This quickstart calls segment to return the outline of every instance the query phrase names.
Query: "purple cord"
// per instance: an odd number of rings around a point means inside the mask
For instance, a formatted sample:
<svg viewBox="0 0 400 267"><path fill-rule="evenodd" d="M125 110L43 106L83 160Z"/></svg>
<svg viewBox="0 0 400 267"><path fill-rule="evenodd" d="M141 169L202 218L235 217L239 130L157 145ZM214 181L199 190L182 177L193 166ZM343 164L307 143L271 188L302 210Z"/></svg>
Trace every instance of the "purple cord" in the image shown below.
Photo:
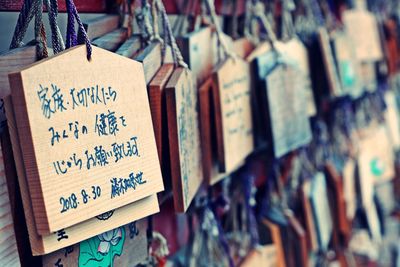
<svg viewBox="0 0 400 267"><path fill-rule="evenodd" d="M92 53L92 49L91 44L80 18L73 0L66 0L66 5L68 17L67 29L66 40L66 47L69 48L75 46L79 44L86 44L87 52L87 57L89 61L91 58ZM75 21L76 20L78 25L79 31L79 39L75 30Z"/></svg>

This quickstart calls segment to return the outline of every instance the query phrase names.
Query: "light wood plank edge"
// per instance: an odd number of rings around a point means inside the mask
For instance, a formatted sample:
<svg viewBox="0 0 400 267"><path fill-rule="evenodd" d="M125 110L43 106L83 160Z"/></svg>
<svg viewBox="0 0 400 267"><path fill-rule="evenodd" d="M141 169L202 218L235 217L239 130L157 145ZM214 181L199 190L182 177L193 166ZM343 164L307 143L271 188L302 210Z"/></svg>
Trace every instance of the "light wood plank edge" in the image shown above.
<svg viewBox="0 0 400 267"><path fill-rule="evenodd" d="M27 112L16 112L10 106L6 105L6 111L9 128L11 136L14 154L16 158L18 153L18 159L22 160L21 163L16 165L18 176L25 175L25 172L31 172L31 179L27 181L29 190L30 197L35 199L32 203L33 214L35 219L36 231L39 232L50 232L49 223L45 215L47 214L40 180L38 170L35 166L37 166L37 162L35 154L31 151L22 152L20 147L34 147L33 142L29 118ZM14 106L26 106L26 100L23 91L22 74L21 72L9 73L9 78L12 98L13 100L8 102L14 104ZM17 124L20 125L27 125L25 135L23 136L18 133Z"/></svg>
<svg viewBox="0 0 400 267"><path fill-rule="evenodd" d="M219 165L219 171L222 172L226 172L225 152L224 146L223 131L223 123L222 116L221 99L219 85L219 76L218 72L214 72L213 75L213 82L214 86L212 87L213 97L213 101L215 116L215 125L217 141L217 153Z"/></svg>

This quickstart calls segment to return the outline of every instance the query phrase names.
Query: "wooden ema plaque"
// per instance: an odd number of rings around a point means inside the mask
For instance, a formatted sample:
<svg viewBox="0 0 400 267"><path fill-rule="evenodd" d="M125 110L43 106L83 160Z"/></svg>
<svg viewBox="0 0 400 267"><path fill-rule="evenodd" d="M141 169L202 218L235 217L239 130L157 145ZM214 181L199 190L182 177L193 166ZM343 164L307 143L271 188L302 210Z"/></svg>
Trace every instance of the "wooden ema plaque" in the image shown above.
<svg viewBox="0 0 400 267"><path fill-rule="evenodd" d="M1 171L0 179L2 186L3 195L1 204L2 210L1 223L3 226L0 234L2 242L1 245L3 249L0 253L0 265L5 266L18 266L26 263L24 256L30 253L29 248L27 249L18 244L26 240L25 230L19 228L20 224L16 221L19 216L19 212L24 212L15 203L15 192L17 189L16 181L11 181L7 178L10 172L9 163L13 161L10 142L4 142L9 133L2 133L1 152L2 156L0 161ZM5 52L0 55L0 97L1 99L10 94L10 87L8 79L8 73L19 69L36 61L36 46L26 46ZM0 114L0 123L2 127L6 124L6 118L3 110Z"/></svg>
<svg viewBox="0 0 400 267"><path fill-rule="evenodd" d="M19 69L35 62L36 60L36 46L25 46L20 48L14 49L0 54L0 86L1 84L0 93L0 98L2 99L11 93L11 91L8 78L8 74L11 72L19 70Z"/></svg>
<svg viewBox="0 0 400 267"><path fill-rule="evenodd" d="M360 97L363 92L363 89L358 78L358 73L359 73L357 60L356 62L354 47L351 42L349 38L345 32L337 32L333 38L334 49L340 82L344 93L350 95L354 98Z"/></svg>
<svg viewBox="0 0 400 267"><path fill-rule="evenodd" d="M96 235L132 221L157 213L159 210L158 202L156 194L120 208L105 213L83 222L58 231L49 235L43 236L38 235L36 231L33 211L22 158L22 153L20 149L14 151L15 161L18 175L18 181L21 193L25 216L26 225L27 225L32 252L33 256L46 254L71 245ZM15 121L12 108L11 98L7 97L5 101L10 129L11 140L14 145L18 142L18 133L15 125ZM16 177L7 177L8 183L13 179L17 179ZM11 141L3 138L2 142L7 143ZM26 237L20 242L25 242Z"/></svg>
<svg viewBox="0 0 400 267"><path fill-rule="evenodd" d="M116 210L78 224L47 236L40 236L37 234L33 218L33 213L20 149L12 153L12 148L10 136L7 132L3 134L1 142L3 147L8 148L6 153L4 152L8 188L11 188L10 193L11 203L16 231L18 233L17 240L20 252L22 250L21 258L21 262L28 261L31 263L30 255L40 255L54 251L86 239L100 233L114 228L140 218L150 215L159 211L158 201L155 195L125 206ZM6 77L9 71L22 68L29 64L27 61L34 61L36 57L36 49L33 45L12 50L0 57L0 65L12 62L12 68L2 68L0 72L0 77ZM8 121L12 138L14 143L18 144L18 134L15 124L14 113L12 109L11 99L8 95L4 100L8 116ZM8 80L3 79L0 83L1 93L10 92ZM30 249L26 244L26 237L29 233ZM28 228L28 234L24 229ZM17 191L21 191L21 195Z"/></svg>
<svg viewBox="0 0 400 267"><path fill-rule="evenodd" d="M182 54L193 74L197 79L197 83L200 84L204 82L208 76L210 76L214 65L213 64L212 52L214 48L213 48L211 40L212 36L212 32L211 27L205 27L195 31L187 34L177 39L178 44L181 48Z"/></svg>
<svg viewBox="0 0 400 267"><path fill-rule="evenodd" d="M306 100L307 106L307 113L309 117L316 115L316 107L312 87L310 72L308 53L306 46L302 43L300 39L295 37L286 42L276 42L275 45L277 50L285 57L287 57L295 61L299 69L299 75L301 75L300 81L303 83L304 92Z"/></svg>
<svg viewBox="0 0 400 267"><path fill-rule="evenodd" d="M267 134L269 137L275 158L279 158L291 151L310 142L311 138L311 132L309 119L307 113L307 106L304 92L301 81L298 81L299 77L297 68L294 65L285 63L277 63L275 55L268 54L258 58L258 74L261 80L260 84L261 88L260 97L263 102L264 112L268 116L265 118ZM286 104L291 102L291 106Z"/></svg>
<svg viewBox="0 0 400 267"><path fill-rule="evenodd" d="M149 84L150 82L161 66L162 62L162 57L161 44L158 42L153 42L141 51L135 58L136 61L142 62L144 70L146 84Z"/></svg>
<svg viewBox="0 0 400 267"><path fill-rule="evenodd" d="M394 178L394 157L392 148L390 143L390 139L386 127L382 125L375 126L370 127L366 132L365 136L361 138L359 145L358 164L359 168L360 186L361 197L363 206L367 207L373 203L374 188L375 184L384 183L390 181Z"/></svg>
<svg viewBox="0 0 400 267"><path fill-rule="evenodd" d="M216 85L213 89L213 98L216 121L218 157L220 166L220 171L229 173L238 167L253 150L254 148L251 101L250 94L251 85L250 80L250 69L249 64L239 58L227 58L217 69L213 76L214 82Z"/></svg>
<svg viewBox="0 0 400 267"><path fill-rule="evenodd" d="M147 246L147 219L134 221L122 226L100 234L79 243L75 244L42 257L42 261L43 267L66 266L135 266L146 261L148 253Z"/></svg>
<svg viewBox="0 0 400 267"><path fill-rule="evenodd" d="M119 21L120 19L118 15L105 15L103 16L97 17L84 22L84 26L89 39L92 40L99 37L104 35L117 29L119 25Z"/></svg>
<svg viewBox="0 0 400 267"><path fill-rule="evenodd" d="M161 172L158 161L143 71L139 63L111 53L99 48L93 47L93 56L90 62L86 60L86 47L79 46L9 75L20 145L25 150L22 154L30 192L37 231L42 236L73 225L163 190ZM133 99L138 100L142 115L138 115L129 101ZM71 70L71 63L76 67Z"/></svg>
<svg viewBox="0 0 400 267"><path fill-rule="evenodd" d="M202 160L201 152L198 109L198 99L196 81L190 70L182 68L177 68L174 71L166 87L167 110L168 120L171 170L173 184L174 200L175 208L177 212L185 212L190 204L201 184L203 177L201 160Z"/></svg>
<svg viewBox="0 0 400 267"><path fill-rule="evenodd" d="M140 51L141 47L141 39L140 35L133 35L125 41L116 51L116 53L122 56L129 57L127 58L132 58Z"/></svg>
<svg viewBox="0 0 400 267"><path fill-rule="evenodd" d="M351 9L353 10L345 10L342 16L344 25L350 39L353 45L356 49L355 52L357 60L370 62L373 61L380 61L383 57L383 51L381 46L380 41L378 26L375 16L371 13L366 10L359 9L357 10Z"/></svg>
<svg viewBox="0 0 400 267"><path fill-rule="evenodd" d="M149 98L154 130L157 146L159 159L162 167L163 167L163 159L168 158L163 156L163 148L168 145L168 135L167 128L168 130L167 119L167 113L165 91L165 87L174 69L174 64L163 64L159 70L148 86Z"/></svg>
<svg viewBox="0 0 400 267"><path fill-rule="evenodd" d="M115 51L126 40L127 36L127 30L125 29L117 29L104 35L92 41L92 44L101 48L111 51Z"/></svg>
<svg viewBox="0 0 400 267"><path fill-rule="evenodd" d="M21 266L20 258L18 250L14 224L13 221L13 217L7 184L6 177L3 154L8 152L2 151L4 147L0 146L0 192L1 196L0 201L0 222L1 226L0 233L0 266Z"/></svg>

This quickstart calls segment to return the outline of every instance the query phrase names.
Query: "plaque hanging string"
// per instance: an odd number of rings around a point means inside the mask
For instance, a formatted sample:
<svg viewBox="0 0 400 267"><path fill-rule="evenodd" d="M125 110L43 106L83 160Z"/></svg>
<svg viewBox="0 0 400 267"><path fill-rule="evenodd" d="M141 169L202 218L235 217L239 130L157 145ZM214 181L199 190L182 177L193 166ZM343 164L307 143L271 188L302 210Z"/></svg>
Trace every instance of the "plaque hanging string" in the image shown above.
<svg viewBox="0 0 400 267"><path fill-rule="evenodd" d="M188 66L184 61L183 57L174 37L172 30L171 25L169 21L167 13L163 4L161 0L154 0L154 8L159 12L161 16L164 34L164 43L163 47L165 48L168 43L171 46L173 59L176 66L185 68L187 70Z"/></svg>
<svg viewBox="0 0 400 267"><path fill-rule="evenodd" d="M152 40L153 36L154 36L153 29L151 22L152 17L151 8L149 3L148 0L142 0L141 2L141 6L140 11L137 12L135 16L136 18L137 23L139 27L141 36L142 39L145 44L149 44Z"/></svg>
<svg viewBox="0 0 400 267"><path fill-rule="evenodd" d="M252 1L247 1L246 6L245 34L249 39L253 40L257 43L259 42L255 28L256 25L259 25L266 34L267 39L271 42L273 48L274 44L277 40L276 34L274 32L268 18L265 14L265 4L257 0ZM253 23L254 20L258 22L255 26Z"/></svg>
<svg viewBox="0 0 400 267"><path fill-rule="evenodd" d="M215 3L211 2L213 0L203 0L203 2L210 16L212 24L214 25L216 34L217 34L218 45L222 48L222 52L224 53L224 56L233 58L236 56L230 51L229 51L228 47L222 34L222 32L221 28L217 19L217 17L214 4Z"/></svg>
<svg viewBox="0 0 400 267"><path fill-rule="evenodd" d="M22 40L25 36L28 27L31 20L35 17L35 38L37 50L37 55L39 59L44 58L48 56L47 49L46 35L42 17L43 7L43 3L44 3L48 11L49 23L51 28L52 36L52 41L53 49L55 54L63 50L64 50L64 44L58 27L57 20L58 11L57 0L46 0L43 2L43 0L25 0L21 9L17 23L15 28L13 37L10 45L10 49L12 49L23 46Z"/></svg>
<svg viewBox="0 0 400 267"><path fill-rule="evenodd" d="M66 4L68 17L67 29L66 40L66 44L67 48L69 48L75 46L79 44L84 44L86 45L87 53L87 59L90 60L91 58L92 53L92 49L90 41L88 37L85 29L82 23L73 0L66 0ZM78 37L75 30L75 19L79 27L78 28L79 32Z"/></svg>
<svg viewBox="0 0 400 267"><path fill-rule="evenodd" d="M38 11L39 7L39 1L35 0L25 0L21 9L17 22L14 32L12 40L10 45L10 49L14 49L23 46L22 40L24 37L26 33L28 26L30 22Z"/></svg>
<svg viewBox="0 0 400 267"><path fill-rule="evenodd" d="M159 28L159 18L158 14L157 5L156 1L153 1L152 4L151 9L153 20L153 34L152 39L161 43L162 45L163 43L163 41L160 35ZM165 51L162 52L165 53Z"/></svg>
<svg viewBox="0 0 400 267"><path fill-rule="evenodd" d="M35 15L35 19L34 28L35 36L37 51L36 50L38 59L48 58L47 44L46 35L42 17L43 17L43 9L42 11L43 4L43 0L37 0L39 8L38 8L36 13Z"/></svg>
<svg viewBox="0 0 400 267"><path fill-rule="evenodd" d="M123 0L121 4L119 5L119 9L121 20L121 26L124 30L125 28L127 33L127 38L129 38L132 34L133 10L132 12L132 9L133 1L131 0Z"/></svg>
<svg viewBox="0 0 400 267"><path fill-rule="evenodd" d="M52 38L52 46L54 53L55 54L56 54L64 50L65 50L65 45L57 22L58 12L58 4L57 0L44 0L44 3L48 11L49 25L50 23Z"/></svg>

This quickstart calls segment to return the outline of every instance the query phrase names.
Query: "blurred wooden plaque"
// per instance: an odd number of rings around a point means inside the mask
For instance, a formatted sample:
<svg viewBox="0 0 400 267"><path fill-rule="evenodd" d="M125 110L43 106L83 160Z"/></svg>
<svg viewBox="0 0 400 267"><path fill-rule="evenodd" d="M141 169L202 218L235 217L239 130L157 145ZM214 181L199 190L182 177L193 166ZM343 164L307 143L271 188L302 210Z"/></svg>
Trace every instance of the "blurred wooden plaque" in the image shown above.
<svg viewBox="0 0 400 267"><path fill-rule="evenodd" d="M7 177L7 182L17 183L17 178L21 194L23 207L24 217L28 229L31 252L34 256L46 254L74 244L81 241L92 237L103 232L128 223L128 222L140 219L153 214L159 212L158 200L156 194L120 208L106 212L88 220L60 230L51 234L42 236L37 233L35 224L32 204L30 198L30 194L27 182L21 149L15 144L18 143L18 132L15 123L14 113L12 107L11 96L5 97L5 103L11 140L7 140L7 138L3 138L2 142L8 143L9 142L13 143L13 150L16 170L18 175L17 177ZM9 168L14 168L14 166L6 166ZM22 247L26 244L20 244Z"/></svg>
<svg viewBox="0 0 400 267"><path fill-rule="evenodd" d="M104 35L118 28L120 19L118 15L105 15L91 19L88 20L84 22L84 26L87 34L90 40L92 40L99 37Z"/></svg>
<svg viewBox="0 0 400 267"><path fill-rule="evenodd" d="M273 149L273 153L276 158L281 157L291 151L310 142L311 140L311 131L309 119L307 113L307 106L304 91L302 87L302 83L298 80L300 77L296 68L289 64L276 64L264 78L266 87L263 88L263 93L266 105L270 130L269 134ZM289 106L287 103L291 103Z"/></svg>
<svg viewBox="0 0 400 267"><path fill-rule="evenodd" d="M230 172L237 168L254 149L251 97L250 65L240 58L228 58L219 66L213 76L215 85L213 92L214 107L216 119L217 141L219 163L221 172Z"/></svg>
<svg viewBox="0 0 400 267"><path fill-rule="evenodd" d="M381 60L383 57L383 51L381 46L378 26L376 18L374 15L366 10L358 9L353 9L349 10L345 10L342 15L343 23L352 43L355 48L356 56L357 60L362 61L368 61L368 62Z"/></svg>
<svg viewBox="0 0 400 267"><path fill-rule="evenodd" d="M311 80L308 51L306 47L303 43L299 38L293 38L286 42L275 42L276 48L284 57L294 61L299 69L299 74L301 77L299 80L303 85L307 106L307 113L310 118L316 114L316 107Z"/></svg>
<svg viewBox="0 0 400 267"><path fill-rule="evenodd" d="M174 71L166 87L167 107L170 151L171 169L173 182L174 202L176 212L185 212L190 204L201 184L203 179L202 166L202 161L200 138L198 107L198 95L195 78L189 69L177 68Z"/></svg>
<svg viewBox="0 0 400 267"><path fill-rule="evenodd" d="M184 58L196 79L198 84L203 83L211 73L213 68L213 61L212 54L213 48L211 40L212 35L212 31L211 27L205 27L195 31L187 34L177 39L178 43L180 47Z"/></svg>

